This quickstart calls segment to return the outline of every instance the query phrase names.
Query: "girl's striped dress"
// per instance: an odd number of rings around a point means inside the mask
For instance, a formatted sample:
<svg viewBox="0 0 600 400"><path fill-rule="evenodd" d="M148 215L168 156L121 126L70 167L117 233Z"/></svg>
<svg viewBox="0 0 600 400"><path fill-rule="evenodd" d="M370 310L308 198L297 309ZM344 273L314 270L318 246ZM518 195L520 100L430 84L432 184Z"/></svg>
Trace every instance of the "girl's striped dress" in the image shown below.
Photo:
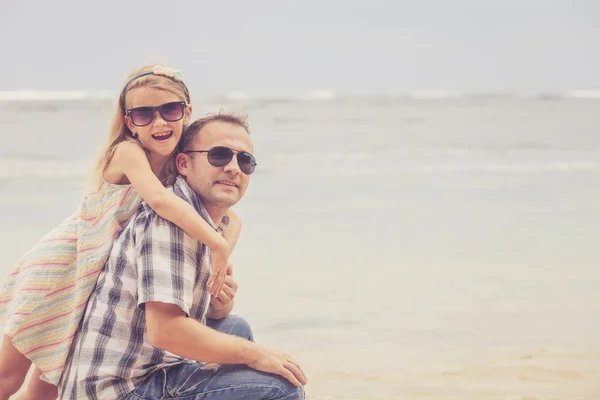
<svg viewBox="0 0 600 400"><path fill-rule="evenodd" d="M0 326L4 325L4 333L11 337L13 345L43 372L42 379L57 385L61 376L73 337L77 330L88 299L111 250L115 238L123 225L132 215L141 202L141 198L131 185L114 185L104 181L96 192L86 195L77 212L40 240L17 264L6 280L0 294Z"/></svg>

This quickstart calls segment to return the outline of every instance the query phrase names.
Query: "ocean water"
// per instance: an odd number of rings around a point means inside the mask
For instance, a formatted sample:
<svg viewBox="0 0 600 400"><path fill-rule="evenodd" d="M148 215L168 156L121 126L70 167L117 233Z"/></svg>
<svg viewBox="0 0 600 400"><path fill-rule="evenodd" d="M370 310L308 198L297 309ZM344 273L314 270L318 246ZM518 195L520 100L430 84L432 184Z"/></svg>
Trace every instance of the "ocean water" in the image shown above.
<svg viewBox="0 0 600 400"><path fill-rule="evenodd" d="M568 95L447 95L432 93L408 96L375 95L347 96L321 91L310 96L251 96L243 94L199 97L194 104L195 117L221 109L249 113L258 166L246 195L236 207L243 220L242 234L232 259L240 288L235 312L249 319L259 342L288 351L300 361L309 377L308 396L314 399L600 399L600 249L600 99L591 92ZM80 92L55 96L0 94L1 142L0 153L0 279L33 243L77 208L87 170L106 133L114 103L104 95L88 96Z"/></svg>

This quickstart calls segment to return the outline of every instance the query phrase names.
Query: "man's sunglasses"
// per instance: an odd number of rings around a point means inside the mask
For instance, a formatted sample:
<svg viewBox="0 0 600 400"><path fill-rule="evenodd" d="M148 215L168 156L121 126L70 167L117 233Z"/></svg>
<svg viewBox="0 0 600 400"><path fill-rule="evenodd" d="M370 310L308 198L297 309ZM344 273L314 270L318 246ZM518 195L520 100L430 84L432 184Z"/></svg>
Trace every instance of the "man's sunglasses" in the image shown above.
<svg viewBox="0 0 600 400"><path fill-rule="evenodd" d="M184 115L184 111L188 103L182 101L166 103L155 107L146 106L133 108L126 111L126 113L131 119L132 123L136 126L140 127L149 125L154 120L156 111L158 111L164 121L171 122L175 122L181 120Z"/></svg>
<svg viewBox="0 0 600 400"><path fill-rule="evenodd" d="M257 164L254 156L248 152L242 151L236 151L227 147L219 146L215 146L208 150L191 150L183 151L183 153L207 153L208 162L213 166L218 167L223 167L229 164L235 153L237 156L237 162L242 172L247 175L251 175L254 171Z"/></svg>

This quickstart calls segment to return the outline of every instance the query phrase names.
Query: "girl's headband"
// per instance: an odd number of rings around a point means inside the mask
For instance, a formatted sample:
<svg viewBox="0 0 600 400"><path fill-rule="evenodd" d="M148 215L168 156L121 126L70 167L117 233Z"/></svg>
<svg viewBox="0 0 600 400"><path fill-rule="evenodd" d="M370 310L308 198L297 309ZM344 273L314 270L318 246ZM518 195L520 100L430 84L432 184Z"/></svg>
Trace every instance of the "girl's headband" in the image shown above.
<svg viewBox="0 0 600 400"><path fill-rule="evenodd" d="M152 70L137 75L131 78L125 85L122 91L120 98L121 102L122 110L125 111L125 93L129 85L135 80L139 78L144 76L151 75L164 76L170 78L179 83L180 83L185 93L188 104L190 100L189 92L187 87L183 81L183 75L181 71L166 67L155 65Z"/></svg>

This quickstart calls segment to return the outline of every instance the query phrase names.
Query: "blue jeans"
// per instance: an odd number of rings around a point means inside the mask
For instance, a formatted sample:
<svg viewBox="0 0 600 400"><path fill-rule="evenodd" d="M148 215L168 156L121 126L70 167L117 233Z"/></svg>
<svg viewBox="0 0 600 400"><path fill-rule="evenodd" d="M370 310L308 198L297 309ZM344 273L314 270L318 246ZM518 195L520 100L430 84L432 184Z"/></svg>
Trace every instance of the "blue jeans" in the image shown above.
<svg viewBox="0 0 600 400"><path fill-rule="evenodd" d="M245 365L223 365L217 370L202 370L198 364L179 364L155 372L135 388L130 400L141 399L155 400L166 399L193 400L249 400L256 399L299 400L304 398L303 388L294 387L287 379L277 375L261 372L250 368ZM207 325L212 328L221 332L239 336L253 341L251 329L247 322L238 316L229 316L221 320L207 320Z"/></svg>

